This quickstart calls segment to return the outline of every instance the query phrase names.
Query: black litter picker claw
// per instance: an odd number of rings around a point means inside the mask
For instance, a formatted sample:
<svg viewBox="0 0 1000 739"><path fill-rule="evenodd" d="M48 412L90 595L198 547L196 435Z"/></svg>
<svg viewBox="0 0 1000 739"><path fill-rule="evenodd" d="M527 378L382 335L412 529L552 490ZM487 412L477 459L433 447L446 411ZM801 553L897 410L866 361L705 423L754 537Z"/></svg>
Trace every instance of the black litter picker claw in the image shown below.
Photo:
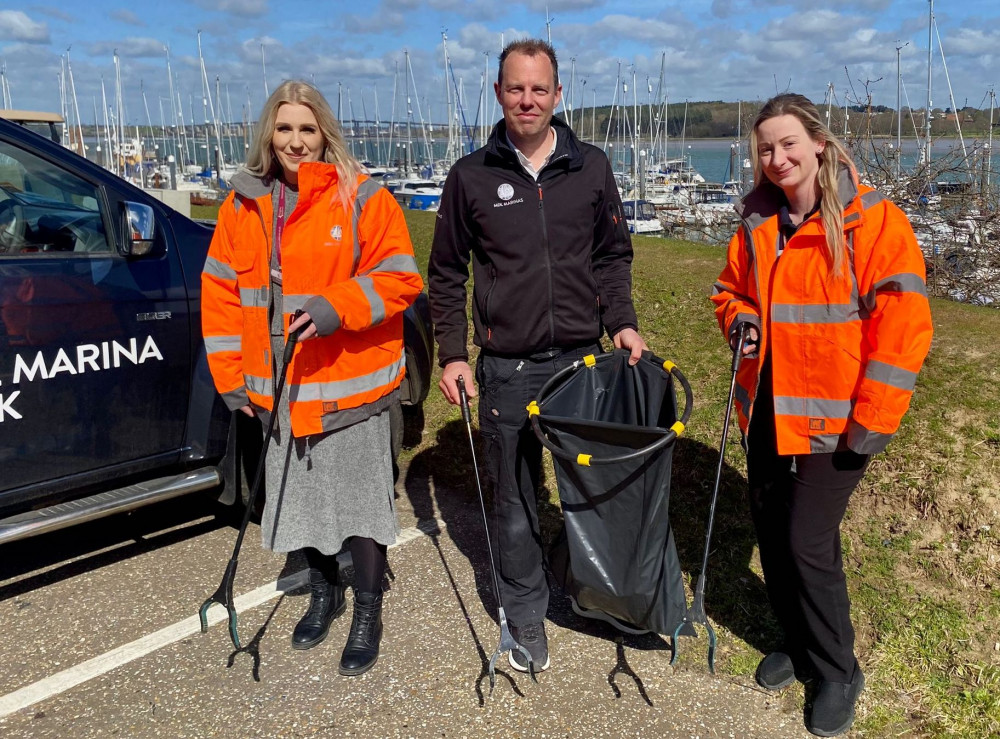
<svg viewBox="0 0 1000 739"><path fill-rule="evenodd" d="M726 446L735 392L737 372L741 362L746 338L746 326L742 325L740 329L731 365L732 374L720 447L719 457L711 500L701 571L698 578L693 601L680 624L676 628L673 636L671 665L676 663L679 653L679 635L698 636L694 624L705 625L709 639L708 662L710 672L714 674L714 664L716 645L716 634L707 617L704 604L706 584L706 574L716 505L720 484Z"/></svg>
<svg viewBox="0 0 1000 739"><path fill-rule="evenodd" d="M498 617L500 628L500 638L497 648L489 660L488 669L491 696L495 686L495 668L498 658L505 652L517 650L527 661L530 676L537 684L534 662L528 650L514 639L509 628L503 605L489 531L489 527L476 457L471 425L471 416L463 377L459 376L456 381L463 419L466 425L473 465L474 477L482 511L487 544L498 607Z"/></svg>
<svg viewBox="0 0 1000 739"><path fill-rule="evenodd" d="M201 605L199 612L201 632L206 633L208 629L207 613L211 605L215 603L223 605L228 613L228 624L231 641L237 650L241 649L237 625L237 615L233 595L233 586L238 563L238 557L252 513L265 468L265 459L278 411L278 406L295 345L304 326L290 333L283 352L281 369L275 389L273 404L254 478L246 504L244 515L232 554L218 589ZM292 322L301 315L303 311L299 310L293 315Z"/></svg>

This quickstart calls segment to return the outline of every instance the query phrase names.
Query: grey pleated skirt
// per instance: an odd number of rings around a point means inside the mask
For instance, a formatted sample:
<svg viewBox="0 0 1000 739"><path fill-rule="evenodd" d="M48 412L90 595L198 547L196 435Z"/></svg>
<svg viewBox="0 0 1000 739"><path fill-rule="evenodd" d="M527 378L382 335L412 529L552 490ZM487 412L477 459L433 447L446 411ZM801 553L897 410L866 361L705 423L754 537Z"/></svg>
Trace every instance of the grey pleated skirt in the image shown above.
<svg viewBox="0 0 1000 739"><path fill-rule="evenodd" d="M281 399L279 415L266 460L266 501L261 523L263 547L280 553L312 546L325 554L336 554L348 538L354 536L367 537L385 545L393 544L399 531L394 501L393 471L390 447L390 413L385 411L362 422L336 431L299 438L292 437L288 401Z"/></svg>

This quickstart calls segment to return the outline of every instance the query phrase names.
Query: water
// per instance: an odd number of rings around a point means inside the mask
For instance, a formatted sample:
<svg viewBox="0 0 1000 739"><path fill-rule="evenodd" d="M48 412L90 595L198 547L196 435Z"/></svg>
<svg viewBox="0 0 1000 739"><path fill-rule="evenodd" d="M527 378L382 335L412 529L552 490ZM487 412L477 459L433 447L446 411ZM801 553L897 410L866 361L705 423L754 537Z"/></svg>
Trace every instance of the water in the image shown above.
<svg viewBox="0 0 1000 739"><path fill-rule="evenodd" d="M448 145L445 139L420 140L415 136L409 146L396 135L391 142L386 134L380 137L350 137L348 141L352 154L361 161L400 166L405 163L421 164L432 158L436 161L444 160L448 154ZM731 171L732 139L687 139L669 139L663 153L654 155L656 159L686 158L691 166L709 182L719 183L739 177ZM180 165L195 164L201 167L214 166L214 152L218 145L214 138L188 136L184 148L169 138L149 138L148 130L141 130L144 151L155 151L158 160L163 161L171 154ZM932 161L953 168L943 179L956 179L962 176L957 166L963 159L958 139L937 139L932 144ZM877 160L890 172L894 167L892 157L895 141L890 139L877 139L868 151L856 152L856 160ZM222 149L225 162L230 163L245 161L246 146L243 136L223 136ZM615 171L628 172L632 170L631 147L611 143L607 150ZM919 142L913 139L903 139L900 167L903 172L911 171L917 166L921 154ZM107 157L106 142L101 152L97 151L97 142L94 138L85 136L88 158L103 164ZM966 146L971 160L982 159L985 144L967 141ZM1000 182L1000 151L992 177L994 183ZM748 144L744 141L739 158L748 159ZM744 170L744 181L751 182L752 173L748 168ZM469 153L470 147L466 142L458 154ZM639 145L640 151L649 148L649 141ZM604 140L596 142L603 148Z"/></svg>

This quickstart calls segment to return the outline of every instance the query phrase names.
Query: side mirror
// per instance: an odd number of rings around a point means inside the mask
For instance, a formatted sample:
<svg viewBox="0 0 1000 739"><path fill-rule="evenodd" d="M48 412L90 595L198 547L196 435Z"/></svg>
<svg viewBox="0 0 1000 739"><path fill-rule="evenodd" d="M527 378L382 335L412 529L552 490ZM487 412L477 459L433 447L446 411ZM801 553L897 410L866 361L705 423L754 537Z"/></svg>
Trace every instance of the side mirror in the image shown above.
<svg viewBox="0 0 1000 739"><path fill-rule="evenodd" d="M151 206L130 201L122 204L122 244L121 251L126 256L142 257L148 255L153 249L156 233L156 223L154 210Z"/></svg>

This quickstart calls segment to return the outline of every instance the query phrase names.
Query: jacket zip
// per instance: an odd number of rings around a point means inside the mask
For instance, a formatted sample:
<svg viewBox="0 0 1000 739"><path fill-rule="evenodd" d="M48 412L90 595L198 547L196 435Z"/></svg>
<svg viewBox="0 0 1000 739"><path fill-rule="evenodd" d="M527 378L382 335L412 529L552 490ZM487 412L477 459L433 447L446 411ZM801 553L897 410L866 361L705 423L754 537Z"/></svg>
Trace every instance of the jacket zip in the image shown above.
<svg viewBox="0 0 1000 739"><path fill-rule="evenodd" d="M547 231L546 221L543 203L543 189L540 181L537 186L539 200L538 205L544 249L548 289L549 305L548 315L549 329L549 345L553 347L555 342L554 337L555 332L554 327L554 311L553 296L554 292L552 274L551 251Z"/></svg>

